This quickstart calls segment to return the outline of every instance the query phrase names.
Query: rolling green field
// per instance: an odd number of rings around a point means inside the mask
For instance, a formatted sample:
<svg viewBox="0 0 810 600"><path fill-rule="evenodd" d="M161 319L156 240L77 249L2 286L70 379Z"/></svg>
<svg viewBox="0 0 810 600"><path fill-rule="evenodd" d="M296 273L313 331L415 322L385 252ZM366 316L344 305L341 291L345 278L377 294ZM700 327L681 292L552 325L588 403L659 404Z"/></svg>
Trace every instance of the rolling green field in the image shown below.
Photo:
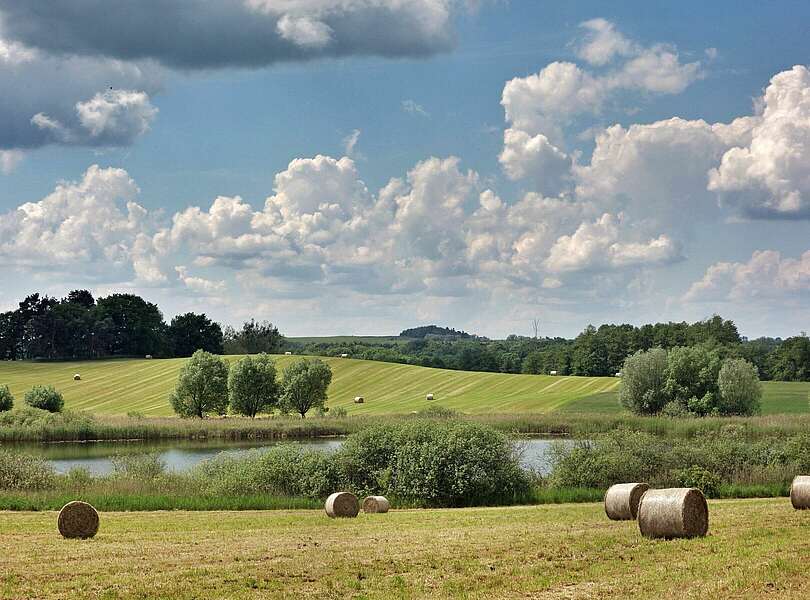
<svg viewBox="0 0 810 600"><path fill-rule="evenodd" d="M364 415L407 413L436 405L471 413L550 412L578 398L615 389L620 382L614 378L559 377L455 371L354 359L324 358L333 370L334 376L329 391L329 406L346 408L349 414ZM124 414L133 411L156 416L173 414L167 398L175 383L178 372L185 359L149 360L116 360L68 363L0 362L0 385L7 384L20 403L25 391L36 384L52 384L64 394L67 408L102 414ZM297 357L277 356L277 366L281 369ZM354 396L364 396L365 404L353 404ZM436 395L433 403L425 400L427 392ZM75 373L81 374L81 381L72 381Z"/></svg>
<svg viewBox="0 0 810 600"><path fill-rule="evenodd" d="M621 380L614 378L576 377L467 372L352 359L325 358L335 373L329 392L329 407L343 407L352 415L405 414L435 405L472 414L572 412L615 413L621 411L616 396ZM37 384L52 384L64 394L67 408L101 414L123 414L134 412L152 416L172 415L167 398L175 383L178 372L185 359L148 360L138 359L72 362L0 362L0 385L8 384L20 404L27 389ZM809 383L765 382L763 414L809 413L808 399ZM277 355L276 360L280 370L297 357ZM364 396L365 404L353 404L354 396ZM424 397L430 391L436 399L429 403ZM75 373L81 374L81 381L72 381Z"/></svg>
<svg viewBox="0 0 810 600"><path fill-rule="evenodd" d="M566 598L589 599L640 598L808 598L810 590L805 561L810 553L810 511L794 511L786 499L710 501L710 530L707 538L669 541L642 539L635 522L608 522L600 504L436 510L396 510L384 515L360 515L357 519L329 520L321 510L217 512L102 513L100 533L91 541L63 540L56 534L56 513L0 513L0 534L5 552L0 553L0 597L11 599L92 597L101 598L466 598Z"/></svg>

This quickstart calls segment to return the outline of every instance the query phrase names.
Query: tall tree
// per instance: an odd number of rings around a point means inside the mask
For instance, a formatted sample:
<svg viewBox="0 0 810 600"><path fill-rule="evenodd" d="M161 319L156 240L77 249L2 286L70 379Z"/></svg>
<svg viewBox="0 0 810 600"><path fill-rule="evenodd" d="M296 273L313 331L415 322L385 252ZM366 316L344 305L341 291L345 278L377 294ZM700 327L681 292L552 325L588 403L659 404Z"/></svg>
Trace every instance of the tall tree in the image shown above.
<svg viewBox="0 0 810 600"><path fill-rule="evenodd" d="M311 408L323 407L327 398L327 390L332 378L332 372L329 366L319 359L303 359L288 366L284 371L283 390L281 405L284 410L299 413L303 419Z"/></svg>
<svg viewBox="0 0 810 600"><path fill-rule="evenodd" d="M223 333L219 324L210 320L205 314L197 314L190 312L173 318L167 330L169 340L174 356L183 357L191 356L195 351L201 349L216 354L223 354Z"/></svg>

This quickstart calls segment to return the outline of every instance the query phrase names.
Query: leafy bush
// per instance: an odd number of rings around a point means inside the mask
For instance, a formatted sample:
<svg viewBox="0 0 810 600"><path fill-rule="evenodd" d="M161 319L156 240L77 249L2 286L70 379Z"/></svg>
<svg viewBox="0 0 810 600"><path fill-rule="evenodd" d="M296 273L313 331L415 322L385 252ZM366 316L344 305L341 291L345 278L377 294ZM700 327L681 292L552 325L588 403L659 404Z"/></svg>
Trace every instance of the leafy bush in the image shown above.
<svg viewBox="0 0 810 600"><path fill-rule="evenodd" d="M717 349L698 345L672 348L669 352L659 348L638 352L626 359L622 372L622 384L619 395L622 404L636 414L661 414L674 417L720 415L749 415L758 412L761 390L756 367L744 359L730 358L723 361Z"/></svg>
<svg viewBox="0 0 810 600"><path fill-rule="evenodd" d="M667 352L659 347L646 351L638 351L625 361L622 371L622 383L619 395L619 399L623 406L638 414L651 414L658 413L667 404L668 397L664 390L667 372Z"/></svg>
<svg viewBox="0 0 810 600"><path fill-rule="evenodd" d="M53 485L55 478L55 473L49 464L42 458L0 450L0 490L22 490L27 491L45 489Z"/></svg>
<svg viewBox="0 0 810 600"><path fill-rule="evenodd" d="M690 480L695 487L705 486L715 494L721 485L743 482L747 484L788 484L793 474L810 469L810 433L787 437L775 436L752 441L746 438L744 428L738 425L729 425L718 431L710 432L684 439L661 438L650 434L621 430L597 436L591 442L581 442L570 448L559 443L553 447L551 458L552 470L547 482L552 486L606 488L615 483L630 481L645 481L655 486L683 485Z"/></svg>
<svg viewBox="0 0 810 600"><path fill-rule="evenodd" d="M32 407L42 409L52 413L56 413L61 412L64 406L64 400L62 395L52 386L39 386L34 387L25 394L24 399L27 404Z"/></svg>
<svg viewBox="0 0 810 600"><path fill-rule="evenodd" d="M419 411L418 417L422 418L441 419L450 419L457 418L462 414L457 411L438 405L433 405Z"/></svg>
<svg viewBox="0 0 810 600"><path fill-rule="evenodd" d="M391 496L409 504L420 506L461 506L513 501L527 494L531 486L529 475L521 469L514 447L507 435L482 425L453 421L417 421L404 424L374 426L351 436L338 453L342 471L349 487L361 494L378 493Z"/></svg>
<svg viewBox="0 0 810 600"><path fill-rule="evenodd" d="M157 453L146 453L144 454L115 455L111 460L113 468L113 476L140 481L148 481L157 479L166 473L166 464Z"/></svg>
<svg viewBox="0 0 810 600"><path fill-rule="evenodd" d="M334 456L330 453L304 448L295 444L283 444L264 451L252 451L242 456L223 454L201 463L194 468L192 475L209 492L217 494L276 494L323 499L340 487L340 476Z"/></svg>
<svg viewBox="0 0 810 600"><path fill-rule="evenodd" d="M721 482L720 478L706 469L696 465L694 465L686 469L676 471L675 475L677 482L680 486L700 489L707 497L714 497L718 495Z"/></svg>
<svg viewBox="0 0 810 600"><path fill-rule="evenodd" d="M750 415L759 413L761 409L760 404L762 390L757 369L754 365L743 359L728 359L723 364L718 376L718 386L721 399L719 413L726 415Z"/></svg>
<svg viewBox="0 0 810 600"><path fill-rule="evenodd" d="M197 417L201 418L208 414L218 414L223 415L227 412L228 404L228 365L222 358L198 349L181 369L175 389L170 398L171 405L177 414L183 417Z"/></svg>
<svg viewBox="0 0 810 600"><path fill-rule="evenodd" d="M14 403L14 398L10 391L9 387L6 385L1 387L0 388L0 412L10 411L13 407Z"/></svg>

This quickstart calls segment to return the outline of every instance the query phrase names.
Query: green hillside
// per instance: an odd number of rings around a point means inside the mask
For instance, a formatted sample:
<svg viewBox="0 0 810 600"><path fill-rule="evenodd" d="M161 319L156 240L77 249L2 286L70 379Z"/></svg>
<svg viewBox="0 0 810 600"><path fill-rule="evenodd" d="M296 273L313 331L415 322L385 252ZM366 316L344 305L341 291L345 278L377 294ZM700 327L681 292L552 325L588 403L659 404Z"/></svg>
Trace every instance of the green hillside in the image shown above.
<svg viewBox="0 0 810 600"><path fill-rule="evenodd" d="M619 381L609 378L560 377L455 371L353 359L325 358L333 369L334 377L329 392L329 406L343 406L352 414L406 413L426 408L432 404L472 413L525 412L547 412L558 408L575 399L614 389ZM52 384L64 394L67 408L107 414L124 414L133 410L148 415L172 415L167 398L174 385L180 367L186 359L149 360L133 359L63 363L0 362L0 385L8 384L20 404L25 391L36 384ZM280 370L296 357L279 356L275 358ZM353 404L354 396L364 396L365 404ZM425 400L426 393L434 393L435 400L431 403ZM72 381L75 373L81 374L81 381Z"/></svg>
<svg viewBox="0 0 810 600"><path fill-rule="evenodd" d="M456 371L352 359L326 358L335 375L329 391L329 405L345 407L351 414L384 414L407 413L436 405L469 413L547 412L559 410L579 412L612 412L620 410L616 397L620 380L613 378L600 378L505 374ZM133 411L156 416L172 414L167 398L174 385L180 367L186 359L149 360L135 359L64 363L0 362L0 385L8 384L20 405L25 391L36 384L51 384L64 393L67 408L105 414L125 414ZM809 383L766 382L762 408L765 414L810 412L808 404ZM280 369L297 357L277 356L276 360ZM365 398L365 404L353 404L353 398L360 395ZM435 400L429 403L425 398L426 393L434 393ZM81 381L72 381L75 373L81 374Z"/></svg>

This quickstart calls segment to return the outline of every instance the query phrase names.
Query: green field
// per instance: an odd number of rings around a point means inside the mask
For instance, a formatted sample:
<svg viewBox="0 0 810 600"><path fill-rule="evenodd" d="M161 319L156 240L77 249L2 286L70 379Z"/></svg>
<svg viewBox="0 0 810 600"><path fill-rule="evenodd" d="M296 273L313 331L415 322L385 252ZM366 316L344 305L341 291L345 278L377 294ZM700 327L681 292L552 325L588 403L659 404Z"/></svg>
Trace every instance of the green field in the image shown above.
<svg viewBox="0 0 810 600"><path fill-rule="evenodd" d="M329 390L329 406L346 408L349 414L364 415L407 413L436 405L471 413L545 412L555 410L576 399L615 389L620 382L614 378L560 377L455 371L354 359L325 358L334 371L333 382ZM64 395L67 408L102 414L124 414L133 411L156 416L173 414L167 398L175 383L178 372L185 359L147 360L130 359L68 363L0 362L0 385L8 384L20 403L25 391L36 384L54 384ZM297 357L277 356L277 364L281 369ZM354 396L364 396L365 404L353 404ZM425 400L426 393L434 393L435 400L431 403ZM81 374L81 381L72 381L75 373Z"/></svg>
<svg viewBox="0 0 810 600"><path fill-rule="evenodd" d="M335 373L329 392L329 405L343 407L352 415L406 414L436 405L472 414L570 412L615 413L620 410L617 399L620 380L615 378L576 377L467 372L352 359L325 358ZM26 390L37 384L53 385L64 393L67 408L102 414L123 414L134 412L155 416L172 415L167 398L175 383L178 372L185 359L147 360L141 358L82 362L0 362L0 385L8 384L20 404ZM810 383L764 382L763 414L810 413L808 402ZM280 370L298 357L276 356L276 361ZM354 396L364 396L365 404L353 404ZM425 398L426 393L434 393L435 400L429 403ZM81 374L81 381L72 381L75 373Z"/></svg>
<svg viewBox="0 0 810 600"><path fill-rule="evenodd" d="M56 513L0 513L0 597L10 599L35 598L336 598L566 598L589 599L640 598L807 598L810 594L807 560L810 550L810 511L793 511L787 499L710 501L710 536L692 540L658 541L641 538L636 522L609 522L600 504L436 510L396 510L384 515L361 515L356 519L330 520L320 511L103 513L99 536L89 541L62 540L55 531Z"/></svg>

